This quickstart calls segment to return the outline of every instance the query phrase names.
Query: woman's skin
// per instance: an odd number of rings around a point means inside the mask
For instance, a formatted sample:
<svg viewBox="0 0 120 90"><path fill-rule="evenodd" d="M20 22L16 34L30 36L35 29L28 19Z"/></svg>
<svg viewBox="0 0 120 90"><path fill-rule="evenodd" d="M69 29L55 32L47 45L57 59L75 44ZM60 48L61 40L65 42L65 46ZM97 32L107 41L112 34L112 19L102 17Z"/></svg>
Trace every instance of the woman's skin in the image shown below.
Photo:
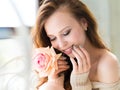
<svg viewBox="0 0 120 90"><path fill-rule="evenodd" d="M91 81L97 81L107 83L111 83L117 81L119 76L118 76L119 71L117 71L118 69L118 62L116 58L113 54L108 51L104 49L99 49L93 46L90 42L85 33L87 29L88 25L88 24L85 18L83 18L78 22L74 17L67 9L60 8L48 18L44 26L47 34L50 39L52 46L57 49L65 53L69 56L73 66L73 69L72 74L81 74L86 72L90 72L89 77ZM50 77L53 78L57 78L59 73L68 69L69 67L66 62L66 61L61 59L61 60L58 61L58 65L59 69L51 74ZM75 57L77 60L77 64L74 59Z"/></svg>

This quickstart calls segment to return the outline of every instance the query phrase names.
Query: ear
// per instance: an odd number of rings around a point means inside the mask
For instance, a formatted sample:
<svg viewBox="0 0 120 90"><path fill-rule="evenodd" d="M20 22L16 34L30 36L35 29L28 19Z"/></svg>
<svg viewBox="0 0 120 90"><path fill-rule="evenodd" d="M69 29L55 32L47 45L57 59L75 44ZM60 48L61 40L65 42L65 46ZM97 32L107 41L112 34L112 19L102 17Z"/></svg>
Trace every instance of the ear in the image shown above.
<svg viewBox="0 0 120 90"><path fill-rule="evenodd" d="M80 21L82 26L85 31L87 30L88 24L87 20L85 18L81 18L81 20Z"/></svg>

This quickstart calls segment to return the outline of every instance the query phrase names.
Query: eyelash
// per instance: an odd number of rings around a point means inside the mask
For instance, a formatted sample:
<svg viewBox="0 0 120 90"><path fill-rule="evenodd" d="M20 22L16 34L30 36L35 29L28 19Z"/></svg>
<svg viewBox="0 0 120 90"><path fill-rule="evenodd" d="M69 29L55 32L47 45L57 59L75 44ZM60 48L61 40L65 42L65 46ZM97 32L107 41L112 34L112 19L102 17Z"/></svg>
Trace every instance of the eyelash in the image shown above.
<svg viewBox="0 0 120 90"><path fill-rule="evenodd" d="M54 41L56 38L51 39L50 37L50 41Z"/></svg>
<svg viewBox="0 0 120 90"><path fill-rule="evenodd" d="M70 32L70 30L69 30L62 35L67 36Z"/></svg>
<svg viewBox="0 0 120 90"><path fill-rule="evenodd" d="M69 30L67 31L62 35L67 36L70 32L71 30ZM50 37L50 41L53 41L57 38L56 37L52 39Z"/></svg>

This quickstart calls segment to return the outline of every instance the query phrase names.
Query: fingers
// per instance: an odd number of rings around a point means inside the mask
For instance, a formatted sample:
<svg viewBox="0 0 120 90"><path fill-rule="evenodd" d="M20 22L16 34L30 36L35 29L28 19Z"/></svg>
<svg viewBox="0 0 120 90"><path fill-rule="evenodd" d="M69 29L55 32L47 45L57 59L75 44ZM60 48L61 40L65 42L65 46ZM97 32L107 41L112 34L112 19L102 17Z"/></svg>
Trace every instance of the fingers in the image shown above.
<svg viewBox="0 0 120 90"><path fill-rule="evenodd" d="M62 59L58 60L58 69L68 69L69 67L68 62L66 60Z"/></svg>
<svg viewBox="0 0 120 90"><path fill-rule="evenodd" d="M90 59L89 55L85 49L77 46L73 46L73 51L72 52L75 57L77 61L76 63L75 61L72 57L71 60L71 61L73 65L73 71L76 71L80 73L88 72L90 69Z"/></svg>
<svg viewBox="0 0 120 90"><path fill-rule="evenodd" d="M78 69L76 61L75 62L74 58L70 58L71 61L74 69L73 68L73 72L77 72Z"/></svg>
<svg viewBox="0 0 120 90"><path fill-rule="evenodd" d="M69 66L67 61L64 59L67 59L63 57L59 59L57 63L58 65L58 70L54 71L57 73L55 74L58 74L69 69L70 66Z"/></svg>
<svg viewBox="0 0 120 90"><path fill-rule="evenodd" d="M81 48L82 52L85 54L87 62L86 60L86 63L90 69L91 66L90 61L90 57L87 51L83 48Z"/></svg>
<svg viewBox="0 0 120 90"><path fill-rule="evenodd" d="M58 60L58 65L67 65L69 63L65 60Z"/></svg>
<svg viewBox="0 0 120 90"><path fill-rule="evenodd" d="M67 58L62 57L60 58L58 59L60 60L57 60L58 69L53 71L52 73L51 71L51 75L50 73L49 78L56 78L60 76L62 72L63 72L69 69L69 67L70 67L65 59Z"/></svg>

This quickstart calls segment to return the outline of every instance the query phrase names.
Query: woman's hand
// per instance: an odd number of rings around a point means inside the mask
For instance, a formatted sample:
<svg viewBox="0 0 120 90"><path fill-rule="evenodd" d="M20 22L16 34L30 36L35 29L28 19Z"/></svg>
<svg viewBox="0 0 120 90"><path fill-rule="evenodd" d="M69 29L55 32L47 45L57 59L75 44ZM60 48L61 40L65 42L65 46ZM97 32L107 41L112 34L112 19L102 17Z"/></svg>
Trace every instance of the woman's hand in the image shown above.
<svg viewBox="0 0 120 90"><path fill-rule="evenodd" d="M62 73L63 72L67 70L68 68L69 70L69 66L68 63L65 59L67 58L64 57L60 57L58 61L57 60L58 70L56 70L52 72L51 73L48 77L50 79L55 79L59 77Z"/></svg>
<svg viewBox="0 0 120 90"><path fill-rule="evenodd" d="M86 72L90 72L89 71L91 67L89 54L87 52L84 48L77 46L73 46L73 48L72 52L76 59L76 62L74 58L70 58L73 65L73 69L72 74L81 74Z"/></svg>

